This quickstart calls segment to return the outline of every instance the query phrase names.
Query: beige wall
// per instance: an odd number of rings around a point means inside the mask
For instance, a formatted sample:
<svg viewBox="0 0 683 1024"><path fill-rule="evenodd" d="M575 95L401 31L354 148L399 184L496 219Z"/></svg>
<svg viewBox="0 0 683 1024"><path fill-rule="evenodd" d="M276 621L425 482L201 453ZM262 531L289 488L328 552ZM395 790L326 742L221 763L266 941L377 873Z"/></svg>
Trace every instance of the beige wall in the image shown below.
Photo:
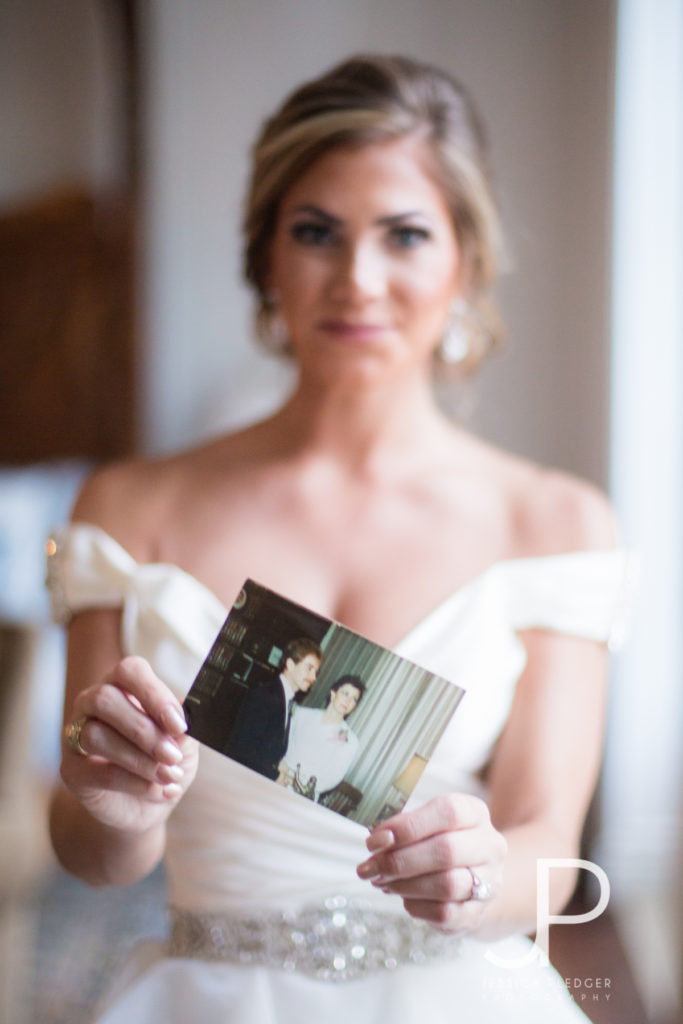
<svg viewBox="0 0 683 1024"><path fill-rule="evenodd" d="M105 5L80 0L6 0L0 7L0 207L28 200L43 191L74 184L106 189L118 184L122 172L121 95L116 32Z"/></svg>
<svg viewBox="0 0 683 1024"><path fill-rule="evenodd" d="M295 83L357 49L405 52L442 64L471 86L489 126L501 198L515 265L500 288L509 328L508 351L483 373L475 424L483 434L518 451L604 481L606 464L608 315L607 306L612 57L612 3L607 0L427 0L419 4L406 0L243 0L185 3L180 0L154 0L146 5L148 246L146 436L151 449L171 448L267 406L280 391L278 366L257 361L249 340L249 301L239 282L239 215L248 147L260 120Z"/></svg>

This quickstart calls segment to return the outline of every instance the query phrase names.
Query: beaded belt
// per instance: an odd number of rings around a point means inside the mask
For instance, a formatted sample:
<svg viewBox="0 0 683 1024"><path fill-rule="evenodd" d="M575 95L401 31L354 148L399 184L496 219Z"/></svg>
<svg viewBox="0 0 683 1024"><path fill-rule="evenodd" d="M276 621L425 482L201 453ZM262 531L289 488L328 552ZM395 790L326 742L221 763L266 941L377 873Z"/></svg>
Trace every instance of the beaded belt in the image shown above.
<svg viewBox="0 0 683 1024"><path fill-rule="evenodd" d="M169 955L303 972L324 980L341 981L356 979L372 971L391 970L406 964L419 964L452 958L457 952L462 940L458 936L442 934L423 922L375 910L366 900L335 896L326 899L323 905L294 912L266 912L247 917L193 912L176 908L170 908L171 924Z"/></svg>

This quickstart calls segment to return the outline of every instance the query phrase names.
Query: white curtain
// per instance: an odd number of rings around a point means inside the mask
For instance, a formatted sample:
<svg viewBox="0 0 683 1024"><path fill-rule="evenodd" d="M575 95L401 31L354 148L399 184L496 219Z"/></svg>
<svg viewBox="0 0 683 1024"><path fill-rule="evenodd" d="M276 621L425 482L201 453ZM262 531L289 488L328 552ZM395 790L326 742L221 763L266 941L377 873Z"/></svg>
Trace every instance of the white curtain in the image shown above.
<svg viewBox="0 0 683 1024"><path fill-rule="evenodd" d="M452 684L344 629L334 625L323 642L324 660L318 681L324 685L315 687L316 694L306 704L324 706L330 686L344 674L356 674L368 687L357 708L348 718L349 724L360 740L359 754L345 779L362 792L363 797L354 815L373 822L380 814L385 804L397 806L401 795L391 785L415 754L429 759L459 701L462 691Z"/></svg>
<svg viewBox="0 0 683 1024"><path fill-rule="evenodd" d="M615 665L604 776L602 841L595 856L608 872L617 906L669 913L681 886L681 780L683 776L683 417L683 3L679 0L620 0L618 21L615 129L611 489L626 541L640 552L642 564L640 591L631 638ZM666 959L679 956L665 936L664 920L657 921L649 939L646 915L639 910L631 915L635 944L632 959L635 970L649 976L659 999L665 986L658 972Z"/></svg>

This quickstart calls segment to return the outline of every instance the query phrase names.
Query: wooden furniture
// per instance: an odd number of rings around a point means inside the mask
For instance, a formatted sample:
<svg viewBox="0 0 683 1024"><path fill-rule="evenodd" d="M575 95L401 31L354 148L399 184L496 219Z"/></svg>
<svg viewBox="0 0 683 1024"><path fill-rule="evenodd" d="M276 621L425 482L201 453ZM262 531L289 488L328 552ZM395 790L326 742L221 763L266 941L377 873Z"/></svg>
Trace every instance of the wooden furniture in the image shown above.
<svg viewBox="0 0 683 1024"><path fill-rule="evenodd" d="M26 995L30 972L28 958L34 943L34 934L37 923L32 904L33 889L44 880L46 870L53 862L47 836L46 793L42 791L30 768L31 755L30 736L30 671L34 652L35 630L0 625L0 1021L15 1024L30 1024L25 1012Z"/></svg>
<svg viewBox="0 0 683 1024"><path fill-rule="evenodd" d="M362 792L347 782L342 780L338 785L324 793L320 796L318 802L323 805L331 809L336 811L344 816L348 816L356 810L363 796Z"/></svg>
<svg viewBox="0 0 683 1024"><path fill-rule="evenodd" d="M134 445L133 225L130 204L114 198L98 199L81 189L67 189L0 213L0 349L4 368L0 380L0 463L15 465L70 456L104 460L131 451Z"/></svg>

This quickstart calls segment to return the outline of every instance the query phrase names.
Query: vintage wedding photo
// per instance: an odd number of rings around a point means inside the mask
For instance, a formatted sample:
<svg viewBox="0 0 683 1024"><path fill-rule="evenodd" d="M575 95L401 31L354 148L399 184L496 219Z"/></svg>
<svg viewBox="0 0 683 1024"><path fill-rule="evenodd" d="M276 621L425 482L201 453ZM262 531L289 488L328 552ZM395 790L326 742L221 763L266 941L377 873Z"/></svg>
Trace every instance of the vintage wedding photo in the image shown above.
<svg viewBox="0 0 683 1024"><path fill-rule="evenodd" d="M184 701L191 736L282 786L370 828L401 810L419 780L429 759L465 692L461 687L422 668L350 630L295 603L247 579Z"/></svg>

